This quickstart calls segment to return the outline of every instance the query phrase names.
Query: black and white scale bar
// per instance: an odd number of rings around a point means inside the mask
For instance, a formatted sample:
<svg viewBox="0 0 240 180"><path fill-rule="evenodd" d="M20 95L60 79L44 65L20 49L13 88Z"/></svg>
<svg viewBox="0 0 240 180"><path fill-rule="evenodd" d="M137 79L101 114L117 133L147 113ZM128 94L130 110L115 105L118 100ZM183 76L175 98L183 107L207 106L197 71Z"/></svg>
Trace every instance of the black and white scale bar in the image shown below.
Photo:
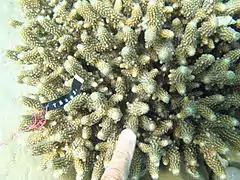
<svg viewBox="0 0 240 180"><path fill-rule="evenodd" d="M54 110L62 107L70 101L81 92L81 88L84 81L82 78L77 75L75 75L73 79L72 86L71 85L71 90L68 94L64 95L63 96L59 98L48 102L42 103L43 109L44 110Z"/></svg>

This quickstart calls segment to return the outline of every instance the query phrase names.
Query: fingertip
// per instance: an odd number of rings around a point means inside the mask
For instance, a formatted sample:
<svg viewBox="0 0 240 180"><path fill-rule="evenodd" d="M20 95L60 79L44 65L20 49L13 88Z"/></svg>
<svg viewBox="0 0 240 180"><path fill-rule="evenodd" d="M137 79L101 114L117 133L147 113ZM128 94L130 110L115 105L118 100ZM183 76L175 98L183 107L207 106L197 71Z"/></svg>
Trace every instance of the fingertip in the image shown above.
<svg viewBox="0 0 240 180"><path fill-rule="evenodd" d="M130 129L125 129L121 132L120 137L124 137L132 141L136 141L136 134Z"/></svg>

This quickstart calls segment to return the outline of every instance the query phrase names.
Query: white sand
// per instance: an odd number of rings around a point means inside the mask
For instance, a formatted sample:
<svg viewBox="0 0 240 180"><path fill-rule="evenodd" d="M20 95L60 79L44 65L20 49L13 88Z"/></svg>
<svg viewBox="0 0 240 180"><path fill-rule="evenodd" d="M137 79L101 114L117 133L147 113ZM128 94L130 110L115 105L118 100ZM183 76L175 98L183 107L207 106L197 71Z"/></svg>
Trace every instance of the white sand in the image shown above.
<svg viewBox="0 0 240 180"><path fill-rule="evenodd" d="M19 124L19 117L23 112L23 107L18 100L19 96L32 92L34 88L27 87L16 83L15 79L21 68L18 64L8 59L1 53L0 56L0 68L1 66L0 75L0 112L1 116L0 123L0 141L5 140L9 138L13 132L16 132ZM33 158L26 150L24 146L24 138L26 138L26 135L22 135L14 140L9 142L6 146L0 147L0 180L43 180L53 179L50 172L39 172L37 168L40 162L37 158ZM9 27L7 23L8 19L12 17L19 18L20 12L17 2L17 0L1 0L0 13L0 20L1 24L0 33L0 48L11 48L15 45L19 43L19 33L14 29Z"/></svg>
<svg viewBox="0 0 240 180"><path fill-rule="evenodd" d="M0 140L4 140L8 139L11 135L11 133L16 132L19 124L19 117L23 112L23 107L18 100L19 96L27 93L34 92L32 88L17 84L15 80L17 75L21 68L17 63L13 62L0 54L0 68L1 66L0 75L0 112L1 116L0 123ZM39 158L34 158L26 151L26 147L24 147L24 140L26 137L26 135L17 137L15 140L9 142L6 146L0 148L0 180L49 180L53 179L49 171L40 172L36 169L40 163ZM8 19L13 17L18 19L20 14L20 10L17 3L16 4L17 0L1 0L0 13L0 48L11 48L20 42L19 34L16 30L9 27L7 23ZM240 171L236 169L232 168L228 174L231 178L231 180L235 180L240 179ZM237 173L239 178L235 177ZM235 178L232 177L234 173Z"/></svg>

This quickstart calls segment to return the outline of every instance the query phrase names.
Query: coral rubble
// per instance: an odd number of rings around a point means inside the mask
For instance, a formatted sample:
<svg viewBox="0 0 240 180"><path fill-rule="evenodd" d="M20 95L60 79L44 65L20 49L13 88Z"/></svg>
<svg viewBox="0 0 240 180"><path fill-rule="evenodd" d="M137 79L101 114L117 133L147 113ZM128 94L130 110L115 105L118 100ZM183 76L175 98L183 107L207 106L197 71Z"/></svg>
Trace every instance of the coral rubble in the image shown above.
<svg viewBox="0 0 240 180"><path fill-rule="evenodd" d="M215 0L20 0L20 4L26 17L26 21L11 20L9 24L20 30L22 38L24 44L18 46L11 50L6 50L6 55L17 62L29 66L27 70L21 72L17 78L18 82L37 87L38 92L30 97L23 97L21 102L32 109L29 113L23 116L20 128L23 129L31 124L31 113L42 111L41 104L58 98L69 92L74 75L80 76L84 81L81 93L74 98L62 108L45 112L46 123L42 129L33 130L27 142L32 149L32 155L43 155L42 169L51 166L54 170L54 176L58 177L72 170L76 173L76 180L95 180L99 179L110 160L119 134L125 128L131 128L137 135L137 147L130 170L129 179L139 179L145 174L149 173L152 179L159 179L159 166L167 166L174 175L179 175L183 171L196 179L201 179L201 169L204 165L210 174L222 179L226 179L225 168L228 164L228 151L240 152L240 134L239 121L237 117L240 105L240 59L239 29L240 25L240 0L221 1Z"/></svg>

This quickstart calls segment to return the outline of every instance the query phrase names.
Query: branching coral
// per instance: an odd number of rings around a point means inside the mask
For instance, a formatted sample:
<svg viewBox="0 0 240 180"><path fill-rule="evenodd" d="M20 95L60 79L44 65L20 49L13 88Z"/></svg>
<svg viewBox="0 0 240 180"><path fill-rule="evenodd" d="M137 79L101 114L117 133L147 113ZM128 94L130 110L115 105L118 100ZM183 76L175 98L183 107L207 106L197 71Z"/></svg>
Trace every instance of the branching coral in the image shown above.
<svg viewBox="0 0 240 180"><path fill-rule="evenodd" d="M225 169L229 151L240 151L240 135L239 122L237 115L240 104L240 67L239 22L240 2L231 0L224 2L216 0L99 0L20 0L21 5L26 17L26 22L11 20L10 25L20 30L24 44L6 52L7 56L21 64L28 65L29 69L20 73L18 77L18 82L38 87L38 91L33 97L22 97L22 102L34 112L41 112L41 104L58 98L70 91L73 76L77 75L84 79L81 93L69 102L63 108L46 112L45 118L47 122L41 130L33 130L27 142L33 150L33 155L43 155L44 159L42 167L46 169L50 164L54 169L54 175L59 176L73 169L76 174L76 179L99 179L111 158L114 147L119 134L124 128L131 128L137 135L137 146L130 172L129 179L138 179L148 172L153 179L159 179L159 166L166 165L175 176L184 171L194 178L200 178L202 166L206 166L211 174L215 174L222 179L226 178ZM24 128L31 124L31 114L26 114L23 118L20 128Z"/></svg>

